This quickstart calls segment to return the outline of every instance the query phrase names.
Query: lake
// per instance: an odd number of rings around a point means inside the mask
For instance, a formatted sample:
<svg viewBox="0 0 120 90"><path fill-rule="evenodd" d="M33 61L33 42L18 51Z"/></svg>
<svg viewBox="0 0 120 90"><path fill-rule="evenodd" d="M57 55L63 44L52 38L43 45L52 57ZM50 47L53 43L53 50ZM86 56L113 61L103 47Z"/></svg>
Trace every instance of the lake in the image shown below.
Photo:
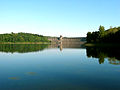
<svg viewBox="0 0 120 90"><path fill-rule="evenodd" d="M120 90L120 48L115 47L117 48L110 47L106 48L107 47L84 47L81 45L65 45L61 46L55 45L11 45L4 44L6 45L0 45L0 90Z"/></svg>

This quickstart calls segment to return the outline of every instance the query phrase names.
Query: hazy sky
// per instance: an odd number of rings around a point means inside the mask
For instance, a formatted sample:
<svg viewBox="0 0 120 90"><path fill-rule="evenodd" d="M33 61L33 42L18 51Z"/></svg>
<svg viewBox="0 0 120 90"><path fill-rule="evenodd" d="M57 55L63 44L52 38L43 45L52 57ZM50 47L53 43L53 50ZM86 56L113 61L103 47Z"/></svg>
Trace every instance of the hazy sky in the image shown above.
<svg viewBox="0 0 120 90"><path fill-rule="evenodd" d="M61 35L66 36L75 36L79 37L82 36L86 36L86 33L89 31L94 31L98 30L99 25L102 25L106 27L106 29L110 27L111 26L120 26L120 0L0 0L0 33L21 32L36 33L49 36L57 36Z"/></svg>

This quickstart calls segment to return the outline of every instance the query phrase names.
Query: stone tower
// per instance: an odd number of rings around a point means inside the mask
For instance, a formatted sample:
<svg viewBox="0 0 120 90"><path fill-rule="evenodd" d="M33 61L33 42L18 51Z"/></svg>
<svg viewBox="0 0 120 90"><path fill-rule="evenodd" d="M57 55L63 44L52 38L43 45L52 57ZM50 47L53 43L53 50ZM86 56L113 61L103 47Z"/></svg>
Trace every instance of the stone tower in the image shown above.
<svg viewBox="0 0 120 90"><path fill-rule="evenodd" d="M58 40L60 40L60 44L62 44L62 39L63 39L62 35L60 35L60 39Z"/></svg>

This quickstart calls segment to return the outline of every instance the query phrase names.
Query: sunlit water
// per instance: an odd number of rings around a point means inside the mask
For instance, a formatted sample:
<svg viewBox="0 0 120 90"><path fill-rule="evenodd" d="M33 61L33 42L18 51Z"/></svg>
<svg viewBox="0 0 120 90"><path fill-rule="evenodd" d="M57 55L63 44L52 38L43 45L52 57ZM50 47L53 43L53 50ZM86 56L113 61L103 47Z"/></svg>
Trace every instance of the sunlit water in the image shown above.
<svg viewBox="0 0 120 90"><path fill-rule="evenodd" d="M87 53L88 55L86 48L62 48L62 51L58 48L45 48L47 49L36 51L38 52L33 52L21 53L17 51L13 53L4 51L5 50L1 50L0 55L0 90L120 90L120 69L119 60L113 59L113 64L110 58L104 58L104 61L100 62L100 59L96 58L92 58L90 55L88 59Z"/></svg>

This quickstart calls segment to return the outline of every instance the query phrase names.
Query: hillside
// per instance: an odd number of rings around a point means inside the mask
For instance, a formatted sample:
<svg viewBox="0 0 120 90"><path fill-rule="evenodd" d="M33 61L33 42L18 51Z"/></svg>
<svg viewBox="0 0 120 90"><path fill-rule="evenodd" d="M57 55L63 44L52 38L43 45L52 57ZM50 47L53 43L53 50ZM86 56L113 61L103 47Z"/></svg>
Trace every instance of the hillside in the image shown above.
<svg viewBox="0 0 120 90"><path fill-rule="evenodd" d="M47 37L41 35L28 33L24 33L20 32L22 33L16 33L4 34L0 34L0 42L14 42L12 43L19 42L49 42L49 39L48 41Z"/></svg>

